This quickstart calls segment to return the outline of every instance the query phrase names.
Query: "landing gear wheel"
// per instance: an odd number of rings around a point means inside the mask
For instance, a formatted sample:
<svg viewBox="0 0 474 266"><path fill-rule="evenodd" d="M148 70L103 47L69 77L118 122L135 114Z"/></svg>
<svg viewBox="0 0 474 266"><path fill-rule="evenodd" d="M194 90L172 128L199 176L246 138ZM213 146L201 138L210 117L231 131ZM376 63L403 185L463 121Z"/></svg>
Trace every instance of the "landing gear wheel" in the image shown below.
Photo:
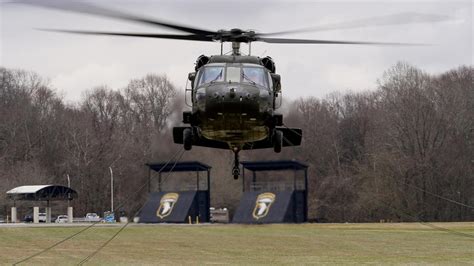
<svg viewBox="0 0 474 266"><path fill-rule="evenodd" d="M237 168L234 167L232 171L233 176L236 181L239 177L240 175L240 170L241 169Z"/></svg>
<svg viewBox="0 0 474 266"><path fill-rule="evenodd" d="M273 139L274 150L276 153L280 153L283 145L283 132L279 130L275 130L274 132Z"/></svg>
<svg viewBox="0 0 474 266"><path fill-rule="evenodd" d="M192 133L192 129L191 128L187 128L183 130L183 139L184 149L187 150L191 150L192 146L192 137L193 137Z"/></svg>

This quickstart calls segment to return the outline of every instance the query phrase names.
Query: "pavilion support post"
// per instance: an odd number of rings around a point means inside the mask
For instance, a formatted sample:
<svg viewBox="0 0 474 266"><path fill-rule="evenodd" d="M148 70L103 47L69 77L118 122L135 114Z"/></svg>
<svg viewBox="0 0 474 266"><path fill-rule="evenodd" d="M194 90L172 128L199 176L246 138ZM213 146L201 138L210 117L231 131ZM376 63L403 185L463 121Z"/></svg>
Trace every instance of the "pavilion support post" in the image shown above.
<svg viewBox="0 0 474 266"><path fill-rule="evenodd" d="M45 208L46 218L46 223L51 223L51 211L50 202L51 201L47 200L47 207Z"/></svg>
<svg viewBox="0 0 474 266"><path fill-rule="evenodd" d="M199 171L196 171L197 175L196 173L196 190L199 191Z"/></svg>
<svg viewBox="0 0 474 266"><path fill-rule="evenodd" d="M73 208L72 206L68 206L67 209L68 223L73 223Z"/></svg>
<svg viewBox="0 0 474 266"><path fill-rule="evenodd" d="M147 175L148 181L147 179L148 183L148 193L152 192L151 191L151 170L149 166L148 171L148 177Z"/></svg>
<svg viewBox="0 0 474 266"><path fill-rule="evenodd" d="M297 176L296 178L297 174L297 170L295 168L293 171L294 175L293 178L293 190L296 191L297 189L297 182L296 180Z"/></svg>
<svg viewBox="0 0 474 266"><path fill-rule="evenodd" d="M253 190L252 188L249 190L254 191L258 190L257 188L256 190L257 186L256 184L257 182L256 172L254 171L252 171L252 181L251 188L253 185Z"/></svg>
<svg viewBox="0 0 474 266"><path fill-rule="evenodd" d="M245 192L245 167L243 167L242 176L242 192Z"/></svg>
<svg viewBox="0 0 474 266"><path fill-rule="evenodd" d="M210 187L211 186L210 181L210 171L211 170L207 169L207 201L208 205L206 207L206 221L209 222L210 222L210 209L211 205L210 194L211 193L210 190L211 190Z"/></svg>
<svg viewBox="0 0 474 266"><path fill-rule="evenodd" d="M162 190L162 183L161 185L162 181L162 178L161 171L158 175L158 191L161 192Z"/></svg>
<svg viewBox="0 0 474 266"><path fill-rule="evenodd" d="M211 191L210 186L211 186L210 181L210 171L211 170L207 169L207 186L208 194L207 199L210 205L210 192L211 194L210 189Z"/></svg>
<svg viewBox="0 0 474 266"><path fill-rule="evenodd" d="M305 188L304 186L305 192L305 221L309 220L308 219L308 172L307 168L305 168L304 173L304 182Z"/></svg>
<svg viewBox="0 0 474 266"><path fill-rule="evenodd" d="M207 188L210 194L210 185L211 187L210 180L210 171L208 168L207 173Z"/></svg>
<svg viewBox="0 0 474 266"><path fill-rule="evenodd" d="M17 207L15 206L14 205L11 209L11 219L12 223L17 223Z"/></svg>
<svg viewBox="0 0 474 266"><path fill-rule="evenodd" d="M34 208L33 206L33 223L37 224L38 222L39 224L39 207L35 206Z"/></svg>

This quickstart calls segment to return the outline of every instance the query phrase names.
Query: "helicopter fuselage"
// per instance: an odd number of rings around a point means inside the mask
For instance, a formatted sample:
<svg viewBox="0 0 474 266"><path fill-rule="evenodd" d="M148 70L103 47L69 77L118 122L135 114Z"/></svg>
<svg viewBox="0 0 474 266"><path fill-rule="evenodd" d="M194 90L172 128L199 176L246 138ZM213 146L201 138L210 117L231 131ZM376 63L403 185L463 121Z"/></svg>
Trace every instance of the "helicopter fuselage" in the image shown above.
<svg viewBox="0 0 474 266"><path fill-rule="evenodd" d="M234 166L232 172L235 179L240 175L239 160L239 151L247 150L273 148L277 154L284 147L300 145L302 138L302 130L297 128L289 128L283 125L283 116L274 112L278 105L276 100L280 93L280 76L275 73L275 66L273 60L269 57L262 58L250 56L233 55L229 56L222 55L209 57L200 56L196 63L196 72L190 73L188 77L191 82L191 90L192 112L183 112L183 122L191 126L173 128L173 138L175 143L183 144L185 150L189 150L194 146L208 147L222 149L231 149L234 153Z"/></svg>
<svg viewBox="0 0 474 266"><path fill-rule="evenodd" d="M270 121L274 112L274 93L271 87L271 76L265 68L259 65L252 64L228 63L224 64L217 63L204 66L198 71L193 92L193 114L195 122L193 126L197 127L197 133L208 139L228 143L231 148L241 146L246 143L258 141L268 138L271 131ZM211 81L206 80L206 75L211 75ZM216 81L215 75L220 75Z"/></svg>
<svg viewBox="0 0 474 266"><path fill-rule="evenodd" d="M283 127L283 116L275 112L281 102L281 95L280 76L275 73L275 65L270 57L260 58L255 56L227 55L210 56L200 56L196 63L195 72L188 74L192 85L190 90L191 94L192 110L183 112L183 123L191 126L173 127L173 138L175 143L184 144L185 150L190 150L192 146L198 146L233 150L236 156L240 150L274 148L275 152L280 152L282 147L300 145L302 137L301 129Z"/></svg>

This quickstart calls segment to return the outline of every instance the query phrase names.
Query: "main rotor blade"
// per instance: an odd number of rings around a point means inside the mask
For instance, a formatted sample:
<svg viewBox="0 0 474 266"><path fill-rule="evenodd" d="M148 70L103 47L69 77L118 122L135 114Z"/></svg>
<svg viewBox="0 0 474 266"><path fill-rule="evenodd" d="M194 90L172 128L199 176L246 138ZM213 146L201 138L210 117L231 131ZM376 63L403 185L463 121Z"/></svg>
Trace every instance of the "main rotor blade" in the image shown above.
<svg viewBox="0 0 474 266"><path fill-rule="evenodd" d="M39 30L52 32L69 33L75 34L96 35L121 36L132 37L158 38L163 39L189 40L196 41L207 41L211 42L213 41L212 37L205 36L192 34L188 35L166 34L141 33L128 33L112 32L90 31L67 30L45 29L39 29Z"/></svg>
<svg viewBox="0 0 474 266"><path fill-rule="evenodd" d="M199 35L213 35L217 32L194 27L186 26L160 20L153 19L131 14L127 14L120 11L108 9L106 8L82 2L70 2L62 0L54 0L56 1L48 0L19 0L12 2L15 3L24 4L34 6L65 11L87 14L117 19L134 22L151 25L164 27Z"/></svg>
<svg viewBox="0 0 474 266"><path fill-rule="evenodd" d="M371 27L382 26L396 25L411 24L419 23L436 22L447 21L453 18L447 16L430 14L412 13L402 13L386 16L382 16L356 20L330 24L312 27L269 33L262 33L257 35L264 36L269 36L286 34L290 34L312 32L327 31L334 30L351 29Z"/></svg>
<svg viewBox="0 0 474 266"><path fill-rule="evenodd" d="M276 38L272 38L260 37L255 40L269 43L288 44L344 44L367 45L375 45L398 46L425 46L430 44L412 43L407 43L385 42L373 42L351 41L343 41L325 40L321 40L299 39L294 39Z"/></svg>

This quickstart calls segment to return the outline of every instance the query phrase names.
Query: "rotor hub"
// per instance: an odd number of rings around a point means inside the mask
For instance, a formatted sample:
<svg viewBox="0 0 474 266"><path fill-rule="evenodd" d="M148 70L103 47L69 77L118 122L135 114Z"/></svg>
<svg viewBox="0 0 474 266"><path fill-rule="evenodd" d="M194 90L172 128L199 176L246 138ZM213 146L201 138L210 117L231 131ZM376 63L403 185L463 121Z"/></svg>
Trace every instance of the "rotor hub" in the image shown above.
<svg viewBox="0 0 474 266"><path fill-rule="evenodd" d="M226 42L249 43L257 40L255 31L238 29L239 28L234 28L230 30L221 30L217 31L213 38L215 41Z"/></svg>

